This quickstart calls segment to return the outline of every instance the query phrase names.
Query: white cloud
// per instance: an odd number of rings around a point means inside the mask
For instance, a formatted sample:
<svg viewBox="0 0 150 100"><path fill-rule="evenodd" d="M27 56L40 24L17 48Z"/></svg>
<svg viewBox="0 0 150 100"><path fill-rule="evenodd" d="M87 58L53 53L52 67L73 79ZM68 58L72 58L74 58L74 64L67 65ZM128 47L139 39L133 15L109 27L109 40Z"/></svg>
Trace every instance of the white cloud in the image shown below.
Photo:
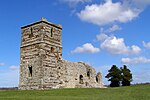
<svg viewBox="0 0 150 100"><path fill-rule="evenodd" d="M107 30L105 31L108 32L112 32L123 29L121 27L117 25L114 25Z"/></svg>
<svg viewBox="0 0 150 100"><path fill-rule="evenodd" d="M91 2L91 0L61 0L59 1L64 2L70 4L68 5L72 7L78 4L79 3Z"/></svg>
<svg viewBox="0 0 150 100"><path fill-rule="evenodd" d="M131 52L134 54L139 54L141 52L141 48L137 47L139 46L134 45L132 46L131 47Z"/></svg>
<svg viewBox="0 0 150 100"><path fill-rule="evenodd" d="M121 61L123 64L139 64L146 63L150 63L150 59L148 59L144 57L139 57L135 58L122 58Z"/></svg>
<svg viewBox="0 0 150 100"><path fill-rule="evenodd" d="M122 38L117 38L114 36L110 36L112 37L108 37L107 40L106 38L104 42L102 42L101 47L102 49L106 49L108 51L113 54L127 54L129 52L128 47L127 48L124 42L124 39Z"/></svg>
<svg viewBox="0 0 150 100"><path fill-rule="evenodd" d="M18 70L19 68L19 66L15 66L13 65L9 67L11 70Z"/></svg>
<svg viewBox="0 0 150 100"><path fill-rule="evenodd" d="M4 63L0 63L0 66L4 66L5 64Z"/></svg>
<svg viewBox="0 0 150 100"><path fill-rule="evenodd" d="M95 47L90 43L88 43L84 44L82 47L78 47L74 50L70 52L72 53L96 53L100 51L100 49Z"/></svg>
<svg viewBox="0 0 150 100"><path fill-rule="evenodd" d="M114 36L109 36L105 34L101 34L97 36L97 39L102 41L101 46L102 49L106 49L108 51L113 54L128 54L126 55L133 54L139 54L141 51L141 49L137 46L134 45L130 47L131 46L126 46L124 42L124 39L122 38L118 38Z"/></svg>
<svg viewBox="0 0 150 100"><path fill-rule="evenodd" d="M124 3L119 2L113 3L112 0L106 0L105 3L101 4L94 4L86 6L84 10L81 10L81 12L76 14L78 15L78 16L81 20L89 22L95 24L100 25L104 25L116 22L119 22L124 23L132 20L137 17L138 17L138 16L141 11L141 10L122 4Z"/></svg>
<svg viewBox="0 0 150 100"><path fill-rule="evenodd" d="M98 34L96 37L98 41L102 41L107 39L108 37L106 34L102 33L103 34Z"/></svg>
<svg viewBox="0 0 150 100"><path fill-rule="evenodd" d="M100 28L100 32L103 33L110 33L123 29L121 27L117 25L114 25L109 28L108 29Z"/></svg>
<svg viewBox="0 0 150 100"><path fill-rule="evenodd" d="M143 41L143 46L146 48L150 49L150 42L146 43Z"/></svg>

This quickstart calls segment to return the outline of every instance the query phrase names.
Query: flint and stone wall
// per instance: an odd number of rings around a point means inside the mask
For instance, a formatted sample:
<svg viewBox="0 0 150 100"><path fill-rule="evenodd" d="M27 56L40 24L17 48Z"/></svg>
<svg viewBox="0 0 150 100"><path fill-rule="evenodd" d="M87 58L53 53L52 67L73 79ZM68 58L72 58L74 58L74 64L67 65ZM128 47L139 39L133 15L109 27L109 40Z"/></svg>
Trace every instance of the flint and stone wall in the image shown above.
<svg viewBox="0 0 150 100"><path fill-rule="evenodd" d="M61 88L90 88L94 87L96 88L100 88L104 85L102 85L102 80L101 73L96 74L96 73L95 69L88 65L82 62L78 62L74 63L63 60L62 59L62 46L61 33L62 29L61 25L58 25L47 22L45 19L43 19L39 21L29 25L22 27L22 35L20 53L20 74L19 89L25 90L36 89L40 89Z"/></svg>
<svg viewBox="0 0 150 100"><path fill-rule="evenodd" d="M69 62L64 60L58 64L58 71L59 75L58 75L60 80L62 84L60 84L60 87L65 88L101 88L103 86L102 83L102 79L101 74L100 72L96 74L96 73L95 69L90 66L87 64L83 62Z"/></svg>

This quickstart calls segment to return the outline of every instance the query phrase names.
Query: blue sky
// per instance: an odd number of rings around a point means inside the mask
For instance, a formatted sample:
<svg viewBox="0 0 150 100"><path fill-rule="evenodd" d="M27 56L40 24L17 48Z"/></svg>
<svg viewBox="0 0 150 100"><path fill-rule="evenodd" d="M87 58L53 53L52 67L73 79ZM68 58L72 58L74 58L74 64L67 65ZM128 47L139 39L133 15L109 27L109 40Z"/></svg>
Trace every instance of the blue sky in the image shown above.
<svg viewBox="0 0 150 100"><path fill-rule="evenodd" d="M126 63L131 70L133 74L133 83L150 82L150 34L150 29L149 25L150 21L150 0L11 0L2 0L0 3L0 53L0 87L7 87L18 86L19 77L20 49L21 31L20 27L31 23L40 20L43 16L50 22L58 24L62 24L63 28L62 34L63 50L63 58L72 62L83 61L91 65L98 71L102 71L104 85L109 83L104 77L107 73L108 69L114 64L115 64L119 67Z"/></svg>

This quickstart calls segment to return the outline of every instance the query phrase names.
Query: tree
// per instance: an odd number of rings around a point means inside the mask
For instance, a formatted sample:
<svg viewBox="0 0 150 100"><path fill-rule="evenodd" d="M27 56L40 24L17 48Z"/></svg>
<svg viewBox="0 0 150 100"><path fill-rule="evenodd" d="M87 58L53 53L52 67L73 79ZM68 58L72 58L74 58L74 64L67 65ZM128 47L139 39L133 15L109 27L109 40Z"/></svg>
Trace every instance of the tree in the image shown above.
<svg viewBox="0 0 150 100"><path fill-rule="evenodd" d="M119 87L120 86L120 82L122 77L121 76L121 72L119 68L115 65L113 65L110 70L108 70L109 73L104 77L108 78L108 81L112 82L110 83L110 87Z"/></svg>
<svg viewBox="0 0 150 100"><path fill-rule="evenodd" d="M121 82L122 80L122 86L130 86L130 82L132 81L132 74L130 70L128 69L126 65L124 65L123 68L121 66L120 70L121 68L122 78Z"/></svg>

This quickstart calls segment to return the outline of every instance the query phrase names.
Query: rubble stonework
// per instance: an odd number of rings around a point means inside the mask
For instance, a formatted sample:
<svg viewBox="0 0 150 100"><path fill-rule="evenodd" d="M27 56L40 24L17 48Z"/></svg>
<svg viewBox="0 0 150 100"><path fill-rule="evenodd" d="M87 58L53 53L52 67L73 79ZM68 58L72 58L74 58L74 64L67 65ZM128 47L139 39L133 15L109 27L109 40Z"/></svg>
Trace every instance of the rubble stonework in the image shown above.
<svg viewBox="0 0 150 100"><path fill-rule="evenodd" d="M94 68L83 62L69 62L62 59L62 43L61 36L62 26L60 25L53 24L47 21L46 19L42 18L41 20L32 24L22 27L22 34L20 52L20 74L19 89L25 90L36 89L40 89L61 88L99 88L103 87L102 82L102 77L100 72L96 74L96 72Z"/></svg>

